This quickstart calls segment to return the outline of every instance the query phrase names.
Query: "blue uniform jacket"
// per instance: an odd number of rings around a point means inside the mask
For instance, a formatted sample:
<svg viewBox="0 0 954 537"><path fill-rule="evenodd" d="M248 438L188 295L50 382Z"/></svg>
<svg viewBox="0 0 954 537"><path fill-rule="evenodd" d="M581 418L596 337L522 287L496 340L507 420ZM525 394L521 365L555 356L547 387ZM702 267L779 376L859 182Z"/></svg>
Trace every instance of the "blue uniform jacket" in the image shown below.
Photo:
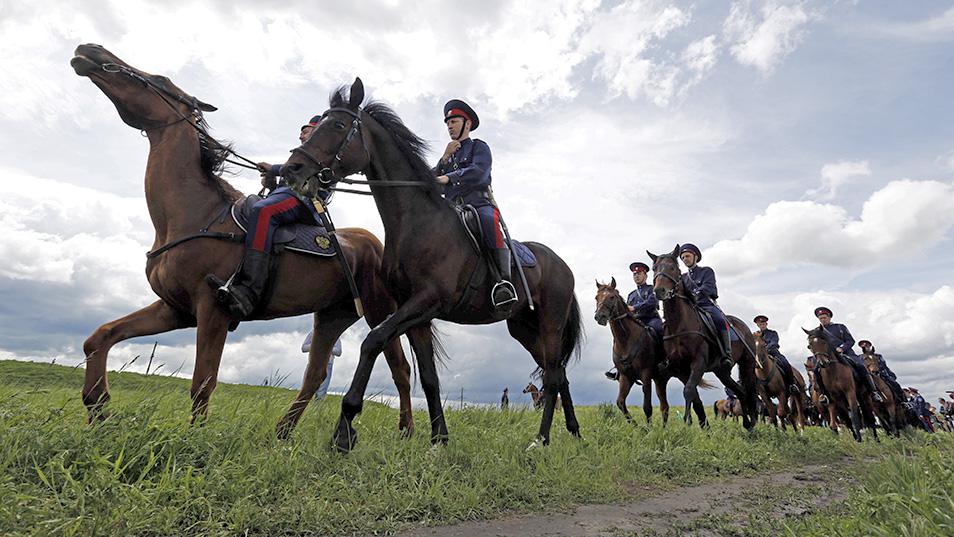
<svg viewBox="0 0 954 537"><path fill-rule="evenodd" d="M483 140L466 138L461 143L461 147L449 157L448 162L440 162L432 169L436 175L446 175L449 181L444 187L444 194L446 199L455 203L469 204L478 207L492 204L486 195L487 189L491 184L491 176L492 158L489 146Z"/></svg>
<svg viewBox="0 0 954 537"><path fill-rule="evenodd" d="M649 284L641 284L627 296L627 304L634 308L634 312L637 318L644 321L655 318L659 318L658 306L658 302L653 291L653 286Z"/></svg>
<svg viewBox="0 0 954 537"><path fill-rule="evenodd" d="M880 371L883 372L886 376L892 380L896 380L897 376L893 372L887 365L882 355L878 353L874 353L878 360L879 366Z"/></svg>
<svg viewBox="0 0 954 537"><path fill-rule="evenodd" d="M857 356L853 348L855 341L846 326L842 324L830 323L827 327L823 327L831 337L831 340L835 347L841 347L844 354L848 356L855 357Z"/></svg>
<svg viewBox="0 0 954 537"><path fill-rule="evenodd" d="M701 306L710 306L714 305L714 300L718 299L718 294L715 275L713 269L706 267L696 265L682 276L683 283L686 288L696 299L697 303Z"/></svg>
<svg viewBox="0 0 954 537"><path fill-rule="evenodd" d="M766 345L766 349L769 354L776 355L783 355L780 351L780 345L779 336L776 331L767 328L761 331L762 338Z"/></svg>

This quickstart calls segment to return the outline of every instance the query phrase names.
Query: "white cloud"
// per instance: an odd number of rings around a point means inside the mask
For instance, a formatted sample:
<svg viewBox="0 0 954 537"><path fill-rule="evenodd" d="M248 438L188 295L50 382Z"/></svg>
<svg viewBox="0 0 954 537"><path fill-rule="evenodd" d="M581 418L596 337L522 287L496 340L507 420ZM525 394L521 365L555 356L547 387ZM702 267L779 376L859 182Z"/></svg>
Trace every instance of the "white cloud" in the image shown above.
<svg viewBox="0 0 954 537"><path fill-rule="evenodd" d="M817 189L809 190L806 195L826 200L832 200L837 194L838 189L848 183L860 177L866 177L872 175L868 161L843 161L826 164L821 168L821 186Z"/></svg>
<svg viewBox="0 0 954 537"><path fill-rule="evenodd" d="M901 22L895 21L873 24L872 28L878 33L913 41L926 42L946 42L954 40L954 6L940 14L926 19L912 22Z"/></svg>
<svg viewBox="0 0 954 537"><path fill-rule="evenodd" d="M773 1L763 4L756 14L750 0L734 2L724 23L724 33L727 40L732 43L731 50L733 57L741 64L754 67L764 74L769 74L788 55L796 49L806 34L806 24L819 17L818 13L806 11L803 5L782 5Z"/></svg>
<svg viewBox="0 0 954 537"><path fill-rule="evenodd" d="M842 267L869 267L898 256L924 251L941 240L954 225L954 185L936 181L917 181L907 179L891 182L876 192L864 203L860 218L851 220L843 207L806 201L784 201L774 203L752 221L741 238L721 241L705 252L707 259L719 268L720 274L729 276L750 275L768 272L787 265L821 264Z"/></svg>

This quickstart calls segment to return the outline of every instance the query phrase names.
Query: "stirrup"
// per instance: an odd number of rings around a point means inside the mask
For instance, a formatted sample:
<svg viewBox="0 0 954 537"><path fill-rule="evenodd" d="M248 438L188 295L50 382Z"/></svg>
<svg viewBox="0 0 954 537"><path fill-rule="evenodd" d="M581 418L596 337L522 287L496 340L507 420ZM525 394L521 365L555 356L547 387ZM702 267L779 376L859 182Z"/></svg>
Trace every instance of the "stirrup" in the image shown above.
<svg viewBox="0 0 954 537"><path fill-rule="evenodd" d="M514 286L508 280L501 280L493 286L491 293L491 300L495 308L499 308L517 301L517 295ZM497 298L498 291L503 292L509 292L510 294L508 298L498 301Z"/></svg>

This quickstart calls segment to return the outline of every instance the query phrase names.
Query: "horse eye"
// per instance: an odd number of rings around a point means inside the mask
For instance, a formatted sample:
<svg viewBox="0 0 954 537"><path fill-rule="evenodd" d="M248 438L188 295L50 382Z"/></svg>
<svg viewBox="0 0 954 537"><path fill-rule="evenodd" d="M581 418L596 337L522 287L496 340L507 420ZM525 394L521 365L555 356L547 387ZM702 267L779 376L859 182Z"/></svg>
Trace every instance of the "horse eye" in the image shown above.
<svg viewBox="0 0 954 537"><path fill-rule="evenodd" d="M335 125L334 125L337 130L344 130L345 126L344 123L340 122L336 122Z"/></svg>

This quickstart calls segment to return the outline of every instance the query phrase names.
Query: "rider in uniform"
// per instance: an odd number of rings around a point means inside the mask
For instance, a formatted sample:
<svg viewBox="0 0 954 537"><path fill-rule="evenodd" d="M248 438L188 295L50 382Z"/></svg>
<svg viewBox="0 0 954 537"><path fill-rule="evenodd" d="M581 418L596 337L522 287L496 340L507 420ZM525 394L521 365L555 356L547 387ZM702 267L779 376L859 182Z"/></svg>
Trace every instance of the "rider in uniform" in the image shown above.
<svg viewBox="0 0 954 537"><path fill-rule="evenodd" d="M715 329L718 333L719 346L721 353L721 367L732 367L731 352L731 345L727 321L723 313L716 303L718 296L715 274L712 268L698 265L701 260L701 252L697 246L687 242L680 247L680 258L688 269L688 273L683 274L682 279L683 284L687 291L691 293L695 299L697 306L708 314L712 320Z"/></svg>
<svg viewBox="0 0 954 537"><path fill-rule="evenodd" d="M876 387L872 377L864 366L862 358L857 355L853 349L854 340L846 325L831 322L833 312L828 308L824 306L815 308L814 313L819 320L820 326L828 335L830 341L836 352L847 358L848 363L855 369L857 375L865 379L874 399L879 402L883 402L883 398ZM827 393L820 374L816 374L816 381L822 393Z"/></svg>
<svg viewBox="0 0 954 537"><path fill-rule="evenodd" d="M629 309L639 321L650 328L650 332L656 344L662 344L663 326L658 309L658 301L654 294L652 285L646 283L649 269L648 265L642 262L632 262L629 267L637 287L627 296L627 302ZM611 380L618 380L618 374L614 368L604 374ZM642 383L638 380L634 380L638 384Z"/></svg>
<svg viewBox="0 0 954 537"><path fill-rule="evenodd" d="M778 333L771 329L767 328L768 317L764 315L757 315L753 320L759 329L762 338L765 343L767 352L776 362L780 366L785 384L793 394L798 392L798 387L794 379L791 366L786 357L780 351L780 342Z"/></svg>
<svg viewBox="0 0 954 537"><path fill-rule="evenodd" d="M490 148L484 141L470 138L470 133L478 128L480 121L474 110L462 100L452 99L444 105L444 121L451 139L438 163L433 169L437 182L444 185L444 197L456 205L471 205L477 210L484 240L484 245L492 255L499 271L500 279L492 289L492 299L495 307L505 306L517 300L516 292L511 279L511 252L504 240L500 225L500 213L493 203L490 196L492 158Z"/></svg>
<svg viewBox="0 0 954 537"><path fill-rule="evenodd" d="M898 382L896 374L887 366L886 362L881 354L876 352L872 343L868 340L862 340L858 342L863 354L871 354L877 358L879 369L878 374L892 390L897 400L901 400L903 396L902 388Z"/></svg>
<svg viewBox="0 0 954 537"><path fill-rule="evenodd" d="M268 279L272 241L275 231L278 227L300 221L319 226L321 221L311 200L305 199L286 184L284 180L277 180L282 174L281 166L262 162L257 164L262 177L262 185L272 190L267 197L256 202L250 212L245 240L245 254L235 274L225 283L210 273L207 279L216 290L216 298L225 305L234 319L239 320L246 318L256 309ZM301 127L299 139L303 144L322 117L314 115L309 122ZM321 190L318 194L325 202L331 193Z"/></svg>

